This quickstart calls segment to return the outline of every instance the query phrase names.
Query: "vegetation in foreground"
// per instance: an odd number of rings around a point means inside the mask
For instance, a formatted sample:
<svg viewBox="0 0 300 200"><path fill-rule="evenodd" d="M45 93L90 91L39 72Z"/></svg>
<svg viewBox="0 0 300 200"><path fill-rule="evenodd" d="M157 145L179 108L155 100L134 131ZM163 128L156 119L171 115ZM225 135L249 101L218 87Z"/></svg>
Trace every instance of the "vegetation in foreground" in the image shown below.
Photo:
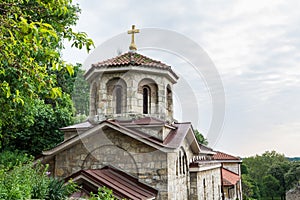
<svg viewBox="0 0 300 200"><path fill-rule="evenodd" d="M79 70L79 66L74 66L63 61L61 57L61 50L64 49L64 40L69 40L73 46L80 49L85 47L88 52L93 45L92 39L91 41L84 32L74 32L71 27L76 24L80 10L77 5L72 4L72 0L63 0L59 1L51 0L47 1L33 0L11 0L0 2L0 95L0 151L18 149L33 155L37 155L43 150L50 148L62 141L63 135L58 129L73 123L74 107L71 98L76 75Z"/></svg>

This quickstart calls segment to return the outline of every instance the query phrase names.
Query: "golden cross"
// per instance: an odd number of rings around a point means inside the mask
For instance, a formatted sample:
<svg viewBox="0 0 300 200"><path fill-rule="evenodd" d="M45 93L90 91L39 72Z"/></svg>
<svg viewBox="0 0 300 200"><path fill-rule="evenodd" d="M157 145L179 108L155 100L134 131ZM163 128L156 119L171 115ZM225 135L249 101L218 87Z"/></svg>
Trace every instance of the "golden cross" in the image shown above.
<svg viewBox="0 0 300 200"><path fill-rule="evenodd" d="M130 46L129 47L130 50L135 50L136 52L137 48L134 41L134 35L135 33L139 33L140 30L139 29L135 29L135 25L132 25L132 29L130 30L128 30L128 34L131 34L132 35L131 42Z"/></svg>

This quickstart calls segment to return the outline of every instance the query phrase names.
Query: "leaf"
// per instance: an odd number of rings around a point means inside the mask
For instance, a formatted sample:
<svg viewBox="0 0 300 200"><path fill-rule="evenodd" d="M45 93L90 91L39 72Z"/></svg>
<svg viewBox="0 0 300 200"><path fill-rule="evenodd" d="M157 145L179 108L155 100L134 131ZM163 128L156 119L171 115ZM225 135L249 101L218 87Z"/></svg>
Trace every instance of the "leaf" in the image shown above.
<svg viewBox="0 0 300 200"><path fill-rule="evenodd" d="M74 74L74 69L72 65L68 64L67 63L66 68L67 70L70 75L73 76Z"/></svg>

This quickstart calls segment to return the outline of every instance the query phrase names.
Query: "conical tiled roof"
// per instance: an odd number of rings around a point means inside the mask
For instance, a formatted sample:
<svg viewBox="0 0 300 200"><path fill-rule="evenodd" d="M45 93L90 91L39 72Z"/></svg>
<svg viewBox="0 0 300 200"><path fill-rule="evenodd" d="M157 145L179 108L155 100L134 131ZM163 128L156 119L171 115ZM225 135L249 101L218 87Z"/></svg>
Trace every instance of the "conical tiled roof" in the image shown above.
<svg viewBox="0 0 300 200"><path fill-rule="evenodd" d="M140 65L152 67L167 69L170 69L171 67L161 62L150 58L135 52L128 52L107 60L102 61L92 65L92 66L96 67L100 67L119 66L125 66L129 65L138 66Z"/></svg>
<svg viewBox="0 0 300 200"><path fill-rule="evenodd" d="M172 71L171 66L168 65L156 60L152 59L148 57L135 52L129 52L122 54L113 58L98 62L99 63L92 64L92 67L87 71L86 75L91 73L94 69L118 67L135 66L139 66L148 68L152 68L166 70L170 72L174 77L178 79L178 76Z"/></svg>

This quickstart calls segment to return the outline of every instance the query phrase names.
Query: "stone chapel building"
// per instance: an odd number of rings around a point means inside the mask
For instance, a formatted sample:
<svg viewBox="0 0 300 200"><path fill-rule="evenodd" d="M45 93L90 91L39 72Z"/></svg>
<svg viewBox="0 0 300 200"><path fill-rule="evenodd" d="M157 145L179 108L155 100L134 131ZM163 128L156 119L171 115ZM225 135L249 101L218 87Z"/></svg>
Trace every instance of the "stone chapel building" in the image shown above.
<svg viewBox="0 0 300 200"><path fill-rule="evenodd" d="M139 31L133 26L133 30L129 31L132 35L132 42L130 46L130 51L110 59L93 64L85 74L86 79L90 85L90 108L89 119L85 122L60 129L65 133L64 141L51 150L44 151L40 160L44 163L48 163L52 174L57 177L67 180L71 178L83 187L80 195L97 192L97 188L104 186L112 189L115 196L119 198L136 199L183 200L189 199L214 200L225 199L224 190L225 177L221 175L227 172L226 186L235 189L229 190L234 197L241 199L240 170L240 159L233 157L237 164L232 172L227 173L231 169L221 168L224 164L221 156L215 156L220 153L197 143L192 125L188 122L180 123L173 118L173 86L179 78L170 66L137 53L133 34ZM226 199L232 199L227 194Z"/></svg>

